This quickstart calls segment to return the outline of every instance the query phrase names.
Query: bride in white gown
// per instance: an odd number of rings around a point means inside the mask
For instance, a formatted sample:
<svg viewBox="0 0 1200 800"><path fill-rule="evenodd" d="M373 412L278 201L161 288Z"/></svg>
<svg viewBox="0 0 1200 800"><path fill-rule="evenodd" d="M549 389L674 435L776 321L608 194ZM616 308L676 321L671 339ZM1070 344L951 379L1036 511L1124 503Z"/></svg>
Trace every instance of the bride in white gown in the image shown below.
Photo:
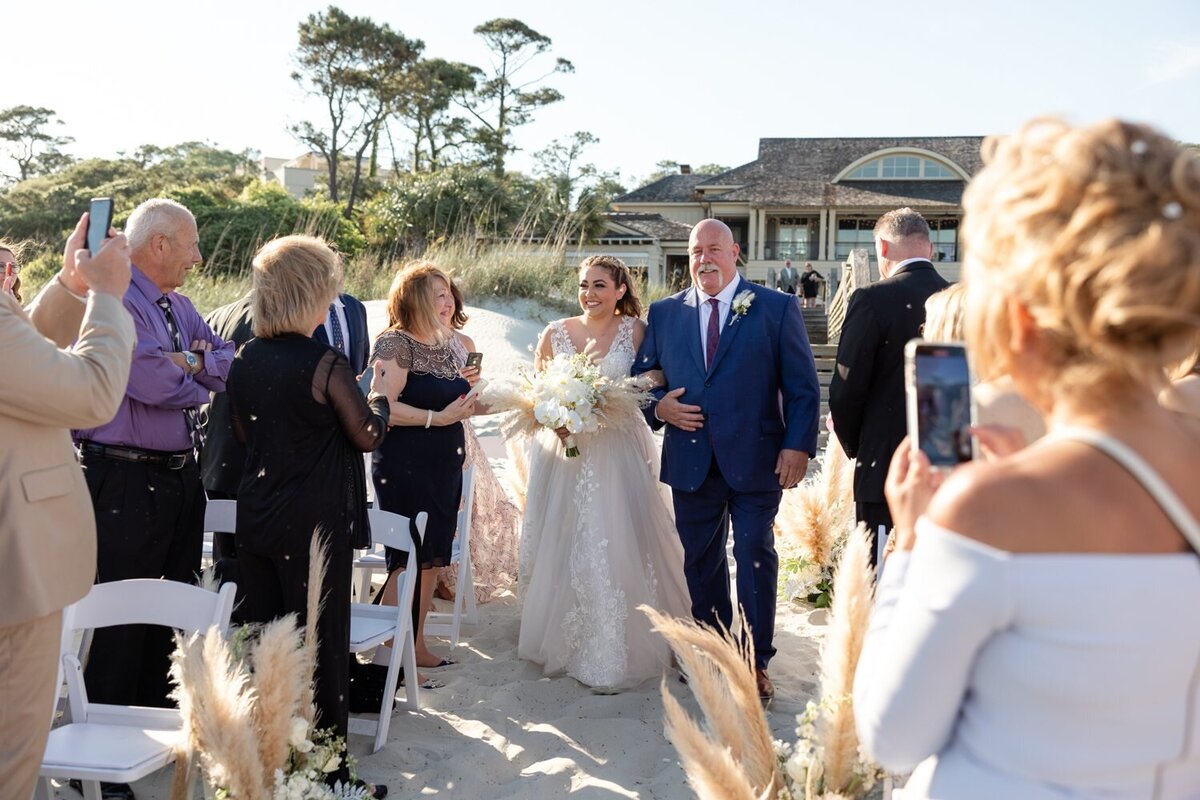
<svg viewBox="0 0 1200 800"><path fill-rule="evenodd" d="M567 459L564 445L554 432L542 429L533 442L520 559L523 608L518 651L521 658L543 665L546 675L565 673L596 689L621 689L662 674L671 664L670 648L636 607L643 604L676 616L690 616L690 604L683 572L683 550L658 481L659 455L647 424L641 421L574 437L581 455ZM550 323L540 338L534 367L539 368L554 355L579 353L590 347L605 375L615 378L628 375L646 328L627 268L617 257L597 256L586 259L580 267L579 298L582 315Z"/></svg>

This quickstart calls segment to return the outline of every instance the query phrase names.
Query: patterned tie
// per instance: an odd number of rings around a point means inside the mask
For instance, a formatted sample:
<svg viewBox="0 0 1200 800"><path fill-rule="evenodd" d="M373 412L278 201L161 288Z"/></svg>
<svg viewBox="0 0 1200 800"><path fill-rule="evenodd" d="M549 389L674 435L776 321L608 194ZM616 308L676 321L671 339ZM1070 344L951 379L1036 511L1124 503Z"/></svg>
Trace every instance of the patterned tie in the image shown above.
<svg viewBox="0 0 1200 800"><path fill-rule="evenodd" d="M163 295L156 303L164 313L166 324L171 337L175 352L182 352L185 350L182 337L171 308L171 302L168 296ZM185 419L194 450L202 447L204 440L203 430L198 423L197 409L193 407L184 408Z"/></svg>
<svg viewBox="0 0 1200 800"><path fill-rule="evenodd" d="M712 298L707 301L710 305L711 309L707 325L706 346L706 369L711 369L714 356L717 350L720 335L719 314L719 302L717 298Z"/></svg>
<svg viewBox="0 0 1200 800"><path fill-rule="evenodd" d="M329 309L330 326L332 334L332 345L339 353L348 356L345 346L344 336L337 312L336 307L336 303L331 303Z"/></svg>

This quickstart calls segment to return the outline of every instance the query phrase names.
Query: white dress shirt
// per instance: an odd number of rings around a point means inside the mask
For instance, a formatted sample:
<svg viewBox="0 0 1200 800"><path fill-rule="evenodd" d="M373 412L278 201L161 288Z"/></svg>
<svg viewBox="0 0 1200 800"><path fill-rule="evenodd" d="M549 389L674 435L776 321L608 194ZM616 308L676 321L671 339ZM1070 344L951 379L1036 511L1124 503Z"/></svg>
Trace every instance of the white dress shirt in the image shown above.
<svg viewBox="0 0 1200 800"><path fill-rule="evenodd" d="M336 311L343 336L343 347L342 354L349 359L350 353L350 333L342 299L339 294L333 301L332 309ZM331 347L336 346L330 319L331 311L327 311L326 317L323 325L327 341Z"/></svg>
<svg viewBox="0 0 1200 800"><path fill-rule="evenodd" d="M719 325L718 330L723 331L730 313L732 301L741 283L740 276L725 286L715 297L718 301ZM696 290L699 300L699 317L701 348L702 353L707 352L707 331L712 309L709 300L715 298L706 294L697 285Z"/></svg>

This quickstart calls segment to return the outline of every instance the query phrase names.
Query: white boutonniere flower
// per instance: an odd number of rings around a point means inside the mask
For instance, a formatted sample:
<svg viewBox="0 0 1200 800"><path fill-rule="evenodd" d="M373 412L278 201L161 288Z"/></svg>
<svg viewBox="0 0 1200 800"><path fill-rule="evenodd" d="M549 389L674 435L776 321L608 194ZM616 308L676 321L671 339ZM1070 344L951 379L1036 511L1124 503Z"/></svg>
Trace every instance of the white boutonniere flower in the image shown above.
<svg viewBox="0 0 1200 800"><path fill-rule="evenodd" d="M747 314L754 299L754 295L752 291L747 289L737 294L734 298L731 304L734 315L734 324L738 319Z"/></svg>

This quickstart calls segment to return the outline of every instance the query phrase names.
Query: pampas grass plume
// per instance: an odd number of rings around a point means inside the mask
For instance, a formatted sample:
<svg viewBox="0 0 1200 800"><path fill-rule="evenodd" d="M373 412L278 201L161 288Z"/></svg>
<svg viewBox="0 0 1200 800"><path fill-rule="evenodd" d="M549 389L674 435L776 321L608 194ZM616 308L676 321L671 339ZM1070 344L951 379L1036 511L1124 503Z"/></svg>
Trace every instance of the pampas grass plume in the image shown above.
<svg viewBox="0 0 1200 800"><path fill-rule="evenodd" d="M851 695L855 671L868 625L873 599L873 575L870 564L870 539L863 525L855 527L849 536L834 579L828 629L821 655L821 693L823 697L836 699L833 706L823 710L817 726L817 744L823 748L825 785L829 791L844 792L853 777L858 748Z"/></svg>
<svg viewBox="0 0 1200 800"><path fill-rule="evenodd" d="M689 620L674 619L643 605L638 608L648 615L654 630L660 632L670 644L688 677L690 687L698 701L710 734L709 756L723 750L742 769L746 782L756 791L769 790L768 797L775 797L775 787L783 786L774 752L773 739L760 701L754 676L752 646L748 636L746 648L739 648L727 636ZM686 737L686 729L675 725L682 737ZM702 752L692 743L692 753Z"/></svg>
<svg viewBox="0 0 1200 800"><path fill-rule="evenodd" d="M288 614L269 623L264 627L251 653L252 685L257 697L252 714L253 723L258 733L258 748L263 769L269 775L284 767L289 751L292 718L304 715L303 704L308 680L298 657L301 645L294 614Z"/></svg>
<svg viewBox="0 0 1200 800"><path fill-rule="evenodd" d="M687 715L680 704L670 693L665 678L661 685L668 737L679 753L688 781L701 800L755 800L759 797L744 771L735 759L730 748L721 746L708 738L698 725ZM775 793L769 789L765 796L773 798Z"/></svg>

